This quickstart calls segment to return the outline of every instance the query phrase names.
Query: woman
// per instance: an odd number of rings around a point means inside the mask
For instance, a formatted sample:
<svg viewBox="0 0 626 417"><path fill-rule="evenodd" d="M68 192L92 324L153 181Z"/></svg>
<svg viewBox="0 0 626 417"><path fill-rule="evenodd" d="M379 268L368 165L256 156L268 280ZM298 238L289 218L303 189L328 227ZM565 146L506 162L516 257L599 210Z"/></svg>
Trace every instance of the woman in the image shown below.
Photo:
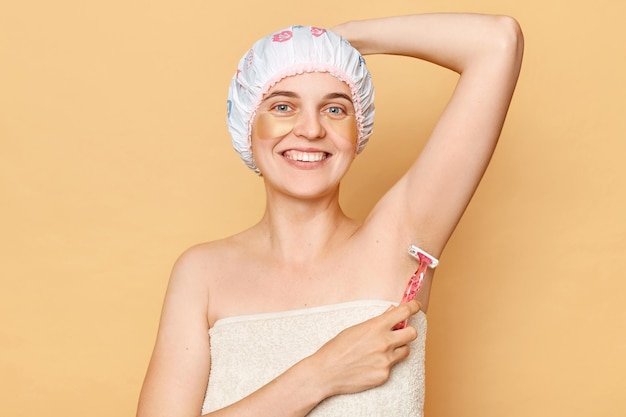
<svg viewBox="0 0 626 417"><path fill-rule="evenodd" d="M175 264L166 296L158 336L139 403L138 416L195 416L203 412L213 416L419 416L423 407L423 355L428 298L432 272L426 274L423 287L414 301L396 305L418 263L405 252L413 244L438 258L482 177L500 134L521 65L523 39L517 23L509 17L465 14L427 14L347 22L330 30L296 27L276 32L255 45L242 60L230 90L229 125L235 146L246 163L263 176L268 200L261 222L227 239L198 245L185 252ZM456 89L421 154L399 181L383 196L363 223L347 218L338 203L339 184L371 132L373 112L371 82L359 53L403 55L429 61L461 74ZM285 46L293 62L283 63ZM406 328L394 330L398 323L408 320ZM313 54L319 60L310 66Z"/></svg>

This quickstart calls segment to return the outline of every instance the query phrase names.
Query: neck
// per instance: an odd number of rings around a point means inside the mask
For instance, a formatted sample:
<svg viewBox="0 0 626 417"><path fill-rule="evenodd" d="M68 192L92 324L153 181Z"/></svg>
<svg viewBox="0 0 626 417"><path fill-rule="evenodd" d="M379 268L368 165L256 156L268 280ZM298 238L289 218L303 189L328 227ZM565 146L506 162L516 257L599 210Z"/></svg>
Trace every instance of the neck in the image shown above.
<svg viewBox="0 0 626 417"><path fill-rule="evenodd" d="M264 217L258 225L263 234L263 239L267 241L267 248L272 252L272 256L289 263L306 263L322 259L354 234L358 226L357 222L347 217L338 203L338 190L330 195L313 199L302 199L283 195L277 196L269 196Z"/></svg>

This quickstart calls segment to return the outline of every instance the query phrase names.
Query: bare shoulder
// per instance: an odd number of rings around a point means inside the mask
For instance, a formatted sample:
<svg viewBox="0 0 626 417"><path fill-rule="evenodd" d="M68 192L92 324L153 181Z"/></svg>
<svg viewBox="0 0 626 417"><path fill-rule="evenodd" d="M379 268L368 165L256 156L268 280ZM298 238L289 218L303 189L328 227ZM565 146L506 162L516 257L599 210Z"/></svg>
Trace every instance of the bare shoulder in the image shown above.
<svg viewBox="0 0 626 417"><path fill-rule="evenodd" d="M174 264L167 293L174 293L179 292L187 294L186 300L194 299L197 305L201 307L208 322L211 326L219 316L224 304L234 297L226 296L231 292L230 288L237 288L235 277L238 274L234 271L242 271L246 262L246 255L249 242L249 233L245 231L238 234L218 240L196 244L182 252Z"/></svg>
<svg viewBox="0 0 626 417"><path fill-rule="evenodd" d="M229 262L241 251L239 249L241 238L238 234L230 237L218 240L196 244L182 252L174 264L173 269L172 276L176 278L208 282L213 274L220 270L224 264Z"/></svg>
<svg viewBox="0 0 626 417"><path fill-rule="evenodd" d="M210 270L216 258L216 246L215 242L207 242L203 243L197 244L183 251L175 261L172 272L172 278L201 279L204 273Z"/></svg>

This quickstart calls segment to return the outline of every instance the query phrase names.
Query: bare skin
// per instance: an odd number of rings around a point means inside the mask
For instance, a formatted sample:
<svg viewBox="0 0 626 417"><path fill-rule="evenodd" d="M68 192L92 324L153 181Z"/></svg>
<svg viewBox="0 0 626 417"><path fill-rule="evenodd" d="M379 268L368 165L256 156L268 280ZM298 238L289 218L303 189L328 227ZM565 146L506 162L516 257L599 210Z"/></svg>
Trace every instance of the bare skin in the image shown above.
<svg viewBox="0 0 626 417"><path fill-rule="evenodd" d="M406 255L406 248L413 243L438 257L469 202L485 170L497 142L521 66L523 40L518 24L509 17L459 14L433 14L349 22L333 28L364 54L397 54L426 60L460 73L457 87L422 153L404 176L385 194L362 224L346 217L338 203L339 185L354 157L355 138L335 117L350 117L351 101L340 98L347 87L329 74L304 74L282 80L268 93L279 92L261 106L278 117L289 117L288 111L299 112L291 130L284 134L283 121L263 125L256 119L252 139L253 152L265 182L267 197L266 211L260 222L246 231L226 239L195 246L184 253L174 266L166 296L157 340L140 399L138 417L178 417L197 416L205 394L210 366L208 329L222 317L286 310L363 299L399 300L407 280L418 265ZM385 383L392 367L409 355L408 344L418 336L413 327L393 332L393 325L427 308L431 274L417 300L391 309L379 316L343 331L314 354L302 360L273 381L229 407L209 414L216 416L305 416L321 401L333 395L357 392ZM314 162L304 162L302 154L317 158L321 153L329 156Z"/></svg>

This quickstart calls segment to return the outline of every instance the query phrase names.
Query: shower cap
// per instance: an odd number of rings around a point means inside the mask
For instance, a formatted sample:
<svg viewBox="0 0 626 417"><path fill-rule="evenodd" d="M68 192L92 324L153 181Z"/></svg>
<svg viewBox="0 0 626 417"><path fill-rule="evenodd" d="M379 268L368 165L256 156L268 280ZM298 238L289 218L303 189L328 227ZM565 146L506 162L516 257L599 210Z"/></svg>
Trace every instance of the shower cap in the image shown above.
<svg viewBox="0 0 626 417"><path fill-rule="evenodd" d="M233 145L245 164L255 172L259 173L252 155L250 138L253 121L257 110L267 92L283 78L303 73L318 72L327 72L347 84L351 90L357 125L357 154L362 151L372 133L374 113L374 90L371 76L360 53L338 34L326 29L310 26L292 26L273 33L257 41L240 61L236 72L231 81L227 104L227 122Z"/></svg>

